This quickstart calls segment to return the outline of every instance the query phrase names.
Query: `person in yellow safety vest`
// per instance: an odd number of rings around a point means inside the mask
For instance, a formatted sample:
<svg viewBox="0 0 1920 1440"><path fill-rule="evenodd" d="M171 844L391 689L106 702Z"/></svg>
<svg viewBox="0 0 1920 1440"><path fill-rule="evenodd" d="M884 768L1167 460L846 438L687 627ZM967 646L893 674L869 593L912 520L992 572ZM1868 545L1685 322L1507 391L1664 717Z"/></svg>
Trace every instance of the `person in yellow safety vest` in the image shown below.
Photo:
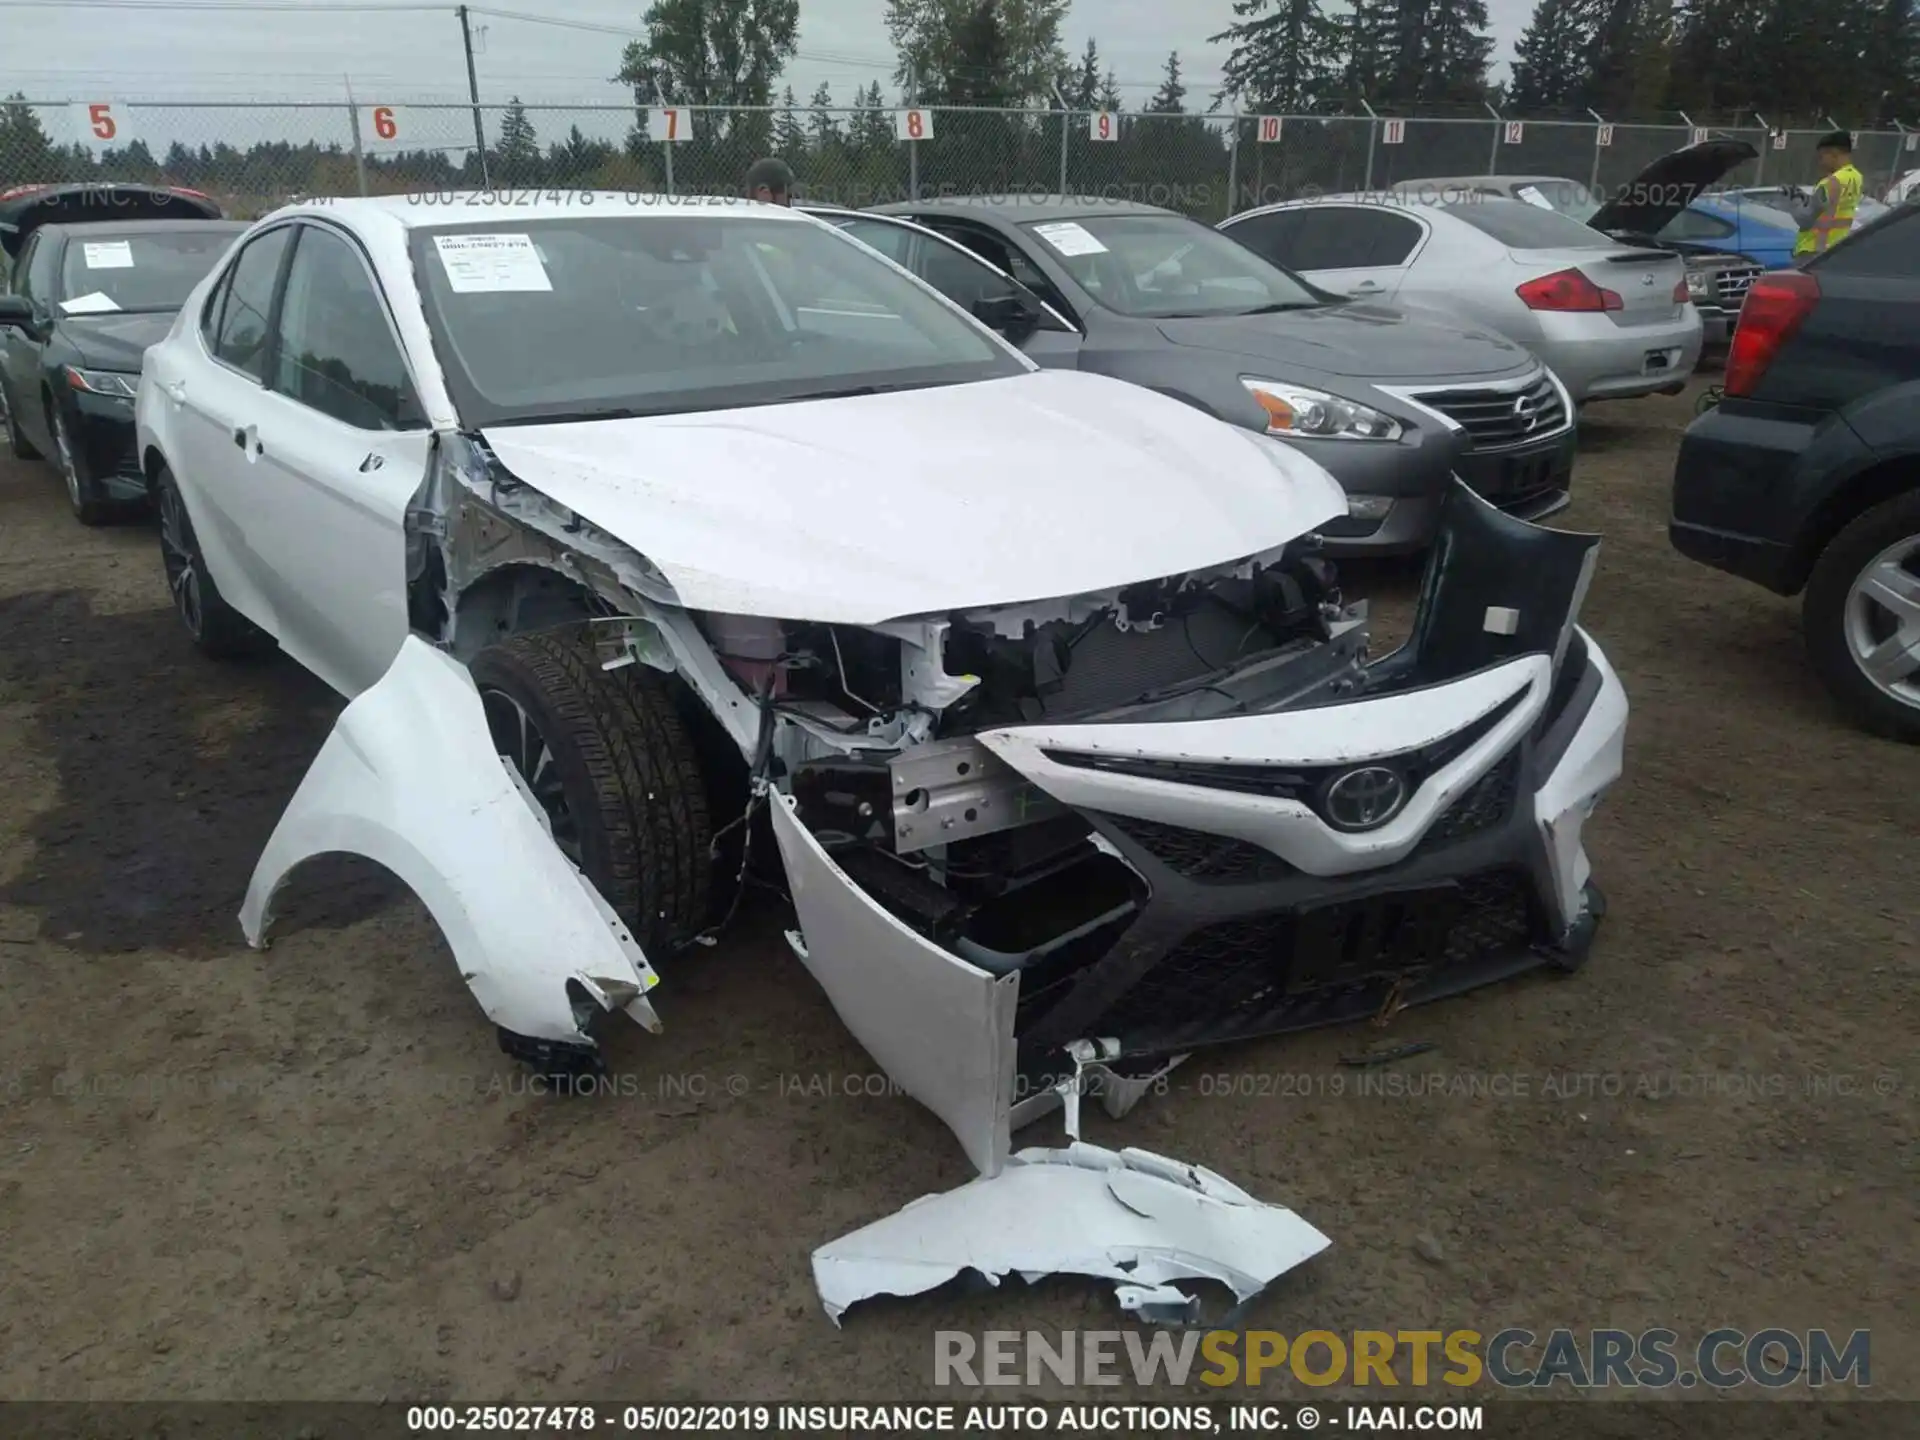
<svg viewBox="0 0 1920 1440"><path fill-rule="evenodd" d="M1851 229L1864 186L1863 174L1852 164L1851 136L1846 131L1836 131L1821 138L1816 149L1823 176L1809 196L1795 195L1791 209L1800 229L1793 252L1796 266L1837 244Z"/></svg>

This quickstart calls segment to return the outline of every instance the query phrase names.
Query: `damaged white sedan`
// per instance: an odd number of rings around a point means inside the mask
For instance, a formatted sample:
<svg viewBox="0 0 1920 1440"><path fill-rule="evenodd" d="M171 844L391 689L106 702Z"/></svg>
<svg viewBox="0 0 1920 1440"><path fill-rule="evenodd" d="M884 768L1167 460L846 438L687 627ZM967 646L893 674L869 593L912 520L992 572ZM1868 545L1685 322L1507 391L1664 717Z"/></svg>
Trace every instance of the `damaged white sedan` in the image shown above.
<svg viewBox="0 0 1920 1440"><path fill-rule="evenodd" d="M1602 915L1581 828L1620 769L1627 705L1614 671L1576 622L1598 542L1512 520L1455 486L1407 645L1371 659L1361 607L1343 605L1314 536L1346 500L1312 460L1156 393L1076 372L1044 371L888 260L816 219L766 206L608 197L466 207L377 198L289 208L259 223L146 358L136 414L172 595L197 645L221 657L275 644L352 700L266 847L242 908L248 939L264 944L274 893L303 860L333 851L374 857L419 893L508 1051L549 1071L597 1064L593 1023L613 1010L658 1028L654 995L734 911L769 832L798 921L788 940L854 1036L956 1135L981 1177L819 1249L814 1271L830 1314L869 1294L921 1292L966 1269L1027 1276L1063 1268L1107 1277L1142 1316L1184 1315L1183 1277L1211 1277L1248 1296L1328 1243L1310 1224L1194 1165L1080 1142L1078 1099L1096 1093L1117 1117L1194 1048L1379 1015L1537 967L1577 967ZM1012 1132L1064 1104L1070 1145L1013 1152Z"/></svg>

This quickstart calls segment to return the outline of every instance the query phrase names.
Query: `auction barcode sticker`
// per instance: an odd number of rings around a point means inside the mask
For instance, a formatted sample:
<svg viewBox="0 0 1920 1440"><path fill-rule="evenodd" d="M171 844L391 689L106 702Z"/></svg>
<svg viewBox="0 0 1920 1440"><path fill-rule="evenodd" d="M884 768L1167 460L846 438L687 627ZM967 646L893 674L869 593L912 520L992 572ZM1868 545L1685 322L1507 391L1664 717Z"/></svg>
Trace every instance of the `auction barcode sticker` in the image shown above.
<svg viewBox="0 0 1920 1440"><path fill-rule="evenodd" d="M1034 232L1059 253L1066 256L1073 256L1106 253L1108 248L1091 233L1079 224L1071 222L1058 222L1033 226Z"/></svg>
<svg viewBox="0 0 1920 1440"><path fill-rule="evenodd" d="M517 292L544 292L553 289L540 257L527 233L485 233L435 236L435 244L452 290L456 293Z"/></svg>
<svg viewBox="0 0 1920 1440"><path fill-rule="evenodd" d="M84 265L89 269L106 269L133 268L135 264L129 240L98 242L83 242Z"/></svg>

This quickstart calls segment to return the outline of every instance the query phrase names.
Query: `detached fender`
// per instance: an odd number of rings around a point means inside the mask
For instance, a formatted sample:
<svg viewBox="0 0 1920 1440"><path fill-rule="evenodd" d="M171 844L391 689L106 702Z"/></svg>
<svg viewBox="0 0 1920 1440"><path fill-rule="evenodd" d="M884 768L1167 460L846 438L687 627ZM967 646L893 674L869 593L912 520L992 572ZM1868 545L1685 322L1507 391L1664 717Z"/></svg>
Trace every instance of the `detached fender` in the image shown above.
<svg viewBox="0 0 1920 1440"><path fill-rule="evenodd" d="M659 980L640 949L608 903L554 845L544 816L493 746L478 692L464 665L411 635L384 676L349 704L284 813L256 867L240 916L249 944L265 949L275 894L301 863L318 855L344 853L369 857L400 877L420 897L445 935L464 978L490 1020L515 1035L573 1044L590 1043L575 1012L569 981L606 1009L621 1009L651 1030L661 1028L645 995Z"/></svg>

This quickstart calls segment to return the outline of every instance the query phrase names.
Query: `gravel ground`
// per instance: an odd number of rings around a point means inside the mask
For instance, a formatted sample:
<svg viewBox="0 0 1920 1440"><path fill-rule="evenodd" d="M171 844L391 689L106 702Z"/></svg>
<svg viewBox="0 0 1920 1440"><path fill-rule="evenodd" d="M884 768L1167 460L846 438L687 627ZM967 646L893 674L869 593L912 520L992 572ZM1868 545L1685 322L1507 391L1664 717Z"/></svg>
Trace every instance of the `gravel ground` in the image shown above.
<svg viewBox="0 0 1920 1440"><path fill-rule="evenodd" d="M500 1052L421 907L382 876L344 864L296 884L269 954L246 949L235 916L253 861L340 704L288 662L225 670L198 659L166 609L155 538L144 521L83 531L44 466L0 460L0 983L9 1004L0 1097L0 1396L50 1398L874 1398L931 1391L934 1329L1113 1327L1119 1317L1106 1288L1078 1280L874 1305L836 1331L817 1306L807 1263L812 1246L970 1174L945 1129L908 1100L859 1094L872 1067L779 939L781 915L754 909L729 942L670 973L656 999L667 1033L615 1032L616 1094L575 1101L537 1095ZM1693 395L1600 407L1585 428L1571 525L1606 536L1586 621L1623 674L1634 706L1625 776L1589 827L1594 865L1613 907L1590 964L1576 976L1527 979L1396 1018L1389 1036L1439 1047L1398 1067L1397 1093L1362 1094L1337 1059L1376 1038L1352 1031L1241 1046L1212 1056L1118 1127L1094 1116L1090 1131L1204 1163L1309 1217L1335 1245L1259 1299L1244 1323L1283 1331L1528 1326L1872 1328L1875 1393L1918 1398L1914 1295L1920 1293L1914 857L1920 853L1920 752L1854 734L1831 711L1802 661L1795 607L1679 560L1665 542L1666 486ZM1404 613L1408 573L1352 576Z"/></svg>

